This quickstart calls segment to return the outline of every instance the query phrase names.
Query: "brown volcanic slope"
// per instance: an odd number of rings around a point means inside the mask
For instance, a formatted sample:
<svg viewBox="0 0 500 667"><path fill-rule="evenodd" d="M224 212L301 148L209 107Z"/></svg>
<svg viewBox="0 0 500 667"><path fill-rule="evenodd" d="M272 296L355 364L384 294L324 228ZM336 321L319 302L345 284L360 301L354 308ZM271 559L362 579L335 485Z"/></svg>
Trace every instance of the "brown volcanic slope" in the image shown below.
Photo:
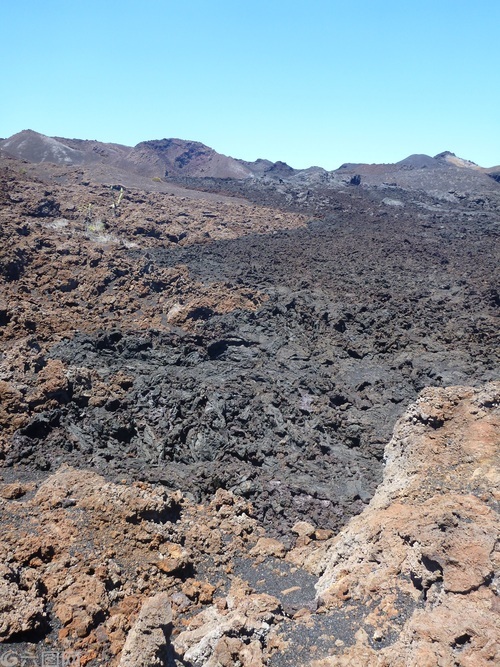
<svg viewBox="0 0 500 667"><path fill-rule="evenodd" d="M221 155L201 143L184 141L177 139L164 139L160 141L149 141L138 144L128 156L126 162L137 166L139 172L154 176L170 177L184 174L195 177L242 178L252 177L252 171L232 158Z"/></svg>
<svg viewBox="0 0 500 667"><path fill-rule="evenodd" d="M254 163L241 161L225 156L198 142L175 139L167 139L141 142L133 148L117 144L111 144L94 141L49 137L30 130L26 130L0 142L0 150L13 157L33 162L51 163L68 166L84 165L90 168L100 165L117 168L141 176L148 176L153 178L176 177L206 177L243 179L269 172L280 173L295 173L292 169L281 163L274 164L261 159Z"/></svg>
<svg viewBox="0 0 500 667"><path fill-rule="evenodd" d="M277 162L275 179L261 163L262 179L192 178L166 182L101 161L69 165L17 160L2 153L0 170L0 342L1 498L3 527L0 618L0 660L49 647L81 651L85 665L307 665L313 657L328 664L426 664L465 665L495 664L494 625L495 593L492 508L496 499L498 389L429 389L402 421L389 448L386 482L352 529L341 527L366 508L382 479L384 449L397 419L425 386L480 385L498 378L498 252L500 185L482 174L449 193L454 173L475 174L469 167L404 168L407 178L435 172L433 193L382 184L351 186L349 177L316 169L290 175ZM470 623L452 634L463 604ZM313 585L323 572L316 600ZM384 520L387 530L371 530Z"/></svg>

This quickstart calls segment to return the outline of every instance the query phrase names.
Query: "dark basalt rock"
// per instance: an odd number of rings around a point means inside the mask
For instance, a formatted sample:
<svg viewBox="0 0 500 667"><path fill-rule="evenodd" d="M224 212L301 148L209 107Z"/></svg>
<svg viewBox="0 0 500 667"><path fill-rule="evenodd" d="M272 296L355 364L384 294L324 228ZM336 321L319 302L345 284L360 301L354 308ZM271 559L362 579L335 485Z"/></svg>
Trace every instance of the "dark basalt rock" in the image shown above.
<svg viewBox="0 0 500 667"><path fill-rule="evenodd" d="M236 311L220 316L205 307L194 308L187 316L198 326L197 333L150 331L142 335L117 331L93 335L80 334L55 346L50 354L68 366L94 369L104 380L123 370L130 379L125 397L97 406L82 400L78 382L72 386L72 400L58 409L58 422L37 416L8 454L8 462L35 465L36 453L43 443L44 455L53 468L63 462L94 467L111 478L127 475L191 492L197 498L207 497L222 486L250 499L264 525L283 533L297 520L306 518L321 526L336 529L366 504L380 480L383 448L397 418L423 387L482 382L494 377L495 360L493 316L496 300L488 283L494 272L483 227L449 222L446 228L417 225L409 216L390 229L385 222L319 220L310 228L169 250L150 249L147 256L157 267L185 263L198 280L243 284L266 292L270 298L258 312ZM45 429L40 440L38 424Z"/></svg>

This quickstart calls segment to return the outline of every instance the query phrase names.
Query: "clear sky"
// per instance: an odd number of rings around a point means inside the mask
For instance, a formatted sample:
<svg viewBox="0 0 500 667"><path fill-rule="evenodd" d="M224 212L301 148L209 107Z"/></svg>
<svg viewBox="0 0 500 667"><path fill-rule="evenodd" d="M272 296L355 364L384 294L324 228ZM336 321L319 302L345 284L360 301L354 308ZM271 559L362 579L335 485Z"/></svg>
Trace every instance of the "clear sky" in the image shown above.
<svg viewBox="0 0 500 667"><path fill-rule="evenodd" d="M0 43L1 71L0 138L28 128L53 136L92 139L134 145L142 140L172 137L201 141L220 152L250 161L259 157L285 161L298 169L315 164L332 170L344 162L394 162L414 153L436 154L447 149L484 166L500 165L500 79L498 57L500 41L500 0L175 0L0 0Z"/></svg>

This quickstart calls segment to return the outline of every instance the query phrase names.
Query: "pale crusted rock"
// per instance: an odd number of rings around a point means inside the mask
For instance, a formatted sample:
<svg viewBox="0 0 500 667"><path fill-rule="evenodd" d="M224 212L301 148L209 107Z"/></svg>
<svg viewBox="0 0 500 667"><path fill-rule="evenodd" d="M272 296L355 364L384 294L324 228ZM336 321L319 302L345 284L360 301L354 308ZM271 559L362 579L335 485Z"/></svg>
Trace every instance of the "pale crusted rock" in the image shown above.
<svg viewBox="0 0 500 667"><path fill-rule="evenodd" d="M128 635L122 652L119 667L152 667L166 665L171 632L172 614L167 593L159 593L153 597L146 599L142 606L138 617Z"/></svg>
<svg viewBox="0 0 500 667"><path fill-rule="evenodd" d="M331 540L318 542L314 541L307 544L299 544L289 551L285 556L285 560L295 566L303 568L312 574L319 577L324 572L326 556L331 542Z"/></svg>
<svg viewBox="0 0 500 667"><path fill-rule="evenodd" d="M291 531L300 537L312 537L314 534L316 529L315 526L308 522L304 521L297 521L291 529Z"/></svg>
<svg viewBox="0 0 500 667"><path fill-rule="evenodd" d="M213 605L196 616L191 623L191 627L180 634L174 641L175 650L183 655L183 659L197 667L229 667L239 663L245 667L258 667L265 664L262 648L270 631L271 624L279 614L280 606L278 599L266 594L250 594L245 586L236 580L227 599L227 607L219 603ZM255 642L257 636L261 641Z"/></svg>
<svg viewBox="0 0 500 667"><path fill-rule="evenodd" d="M215 658L212 663L208 662L218 642L226 634L231 635L240 634L245 624L245 619L243 615L235 612L223 616L216 607L212 606L196 617L197 627L182 632L176 639L174 643L176 651L182 654L185 661L189 661L197 666L216 665Z"/></svg>
<svg viewBox="0 0 500 667"><path fill-rule="evenodd" d="M121 520L137 522L141 519L160 520L167 514L172 504L172 500L167 493L140 483L130 486L122 486L107 482L98 474L88 471L77 470L65 464L58 470L56 475L51 476L39 489L34 500L36 504L56 507L68 498L73 499L78 507L90 511L104 521L114 522L119 515Z"/></svg>

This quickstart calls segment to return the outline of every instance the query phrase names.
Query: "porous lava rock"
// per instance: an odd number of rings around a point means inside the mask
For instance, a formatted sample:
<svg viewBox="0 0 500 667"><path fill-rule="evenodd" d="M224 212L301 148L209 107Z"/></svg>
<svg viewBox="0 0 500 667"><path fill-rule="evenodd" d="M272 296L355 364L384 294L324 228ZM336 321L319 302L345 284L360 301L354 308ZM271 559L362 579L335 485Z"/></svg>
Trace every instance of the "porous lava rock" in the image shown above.
<svg viewBox="0 0 500 667"><path fill-rule="evenodd" d="M11 661L15 652L43 662L45 650L68 651L89 667L141 660L169 664L306 665L310 664L471 665L495 664L497 536L493 508L498 499L497 423L498 333L498 222L500 185L481 171L447 153L432 159L416 155L396 166L348 166L332 174L318 168L296 172L284 164L225 162L203 146L155 141L132 155L127 147L30 136L34 163L10 157L0 145L0 457L1 587L0 660ZM179 159L174 176L151 175L174 148ZM217 178L223 165L253 173L251 178ZM63 165L49 162L58 152L74 161ZM209 158L215 170L201 177ZM404 414L389 445L394 422Z"/></svg>

